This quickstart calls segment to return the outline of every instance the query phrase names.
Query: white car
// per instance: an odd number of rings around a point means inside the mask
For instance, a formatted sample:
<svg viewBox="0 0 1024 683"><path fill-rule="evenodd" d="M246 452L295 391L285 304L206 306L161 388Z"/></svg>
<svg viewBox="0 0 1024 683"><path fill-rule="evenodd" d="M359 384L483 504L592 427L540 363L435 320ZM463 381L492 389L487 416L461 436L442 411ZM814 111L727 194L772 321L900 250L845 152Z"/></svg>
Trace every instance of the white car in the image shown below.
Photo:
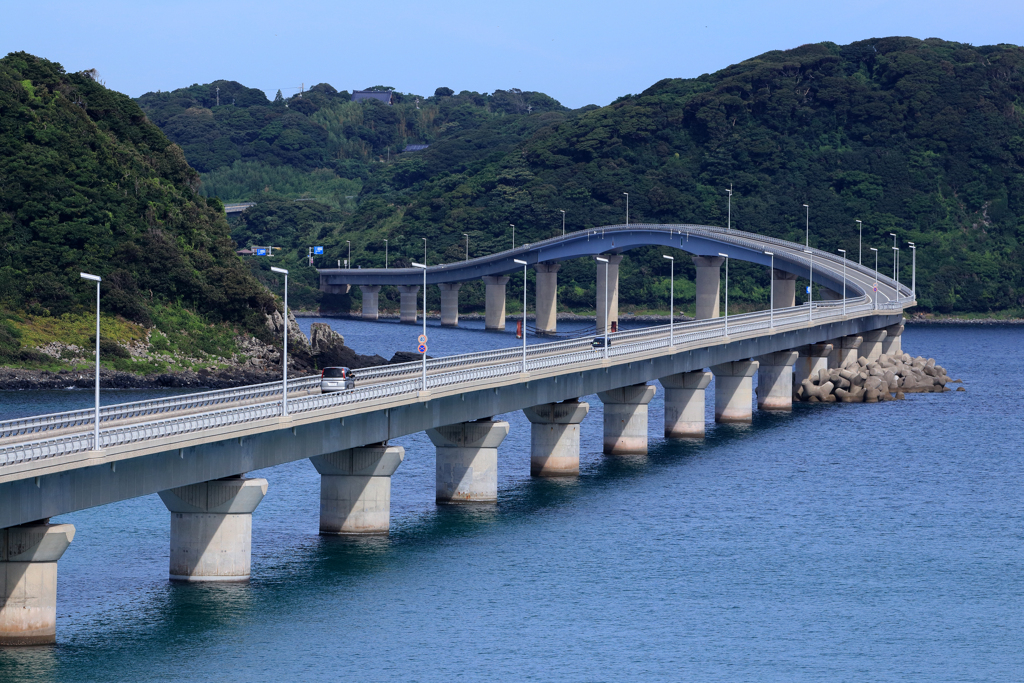
<svg viewBox="0 0 1024 683"><path fill-rule="evenodd" d="M322 393L326 393L348 389L353 389L355 386L355 379L351 369L346 367L328 367L323 369L321 377L321 389Z"/></svg>

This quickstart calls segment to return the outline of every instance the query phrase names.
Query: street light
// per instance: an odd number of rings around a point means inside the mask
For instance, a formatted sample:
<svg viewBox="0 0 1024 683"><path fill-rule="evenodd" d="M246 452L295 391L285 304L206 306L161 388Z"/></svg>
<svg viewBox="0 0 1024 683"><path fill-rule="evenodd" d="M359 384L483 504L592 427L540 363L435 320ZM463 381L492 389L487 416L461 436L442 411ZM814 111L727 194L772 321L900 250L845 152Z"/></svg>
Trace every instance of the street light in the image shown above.
<svg viewBox="0 0 1024 683"><path fill-rule="evenodd" d="M466 259L468 262L469 258L469 234L465 233L463 233L463 235L466 239Z"/></svg>
<svg viewBox="0 0 1024 683"><path fill-rule="evenodd" d="M563 232L562 231L563 238L565 235L565 218L566 218L565 214L566 214L565 210L559 210L562 214L562 226Z"/></svg>
<svg viewBox="0 0 1024 683"><path fill-rule="evenodd" d="M727 229L731 229L731 199L733 192L733 186L731 182L730 187L727 191L728 195L728 218Z"/></svg>
<svg viewBox="0 0 1024 683"><path fill-rule="evenodd" d="M510 224L510 225L512 229L512 248L514 251L515 247L515 241L514 237L515 233L515 228L514 224Z"/></svg>
<svg viewBox="0 0 1024 683"><path fill-rule="evenodd" d="M846 250L842 249L836 250L843 255L843 315L846 316Z"/></svg>
<svg viewBox="0 0 1024 683"><path fill-rule="evenodd" d="M519 259L514 259L514 262L523 266L524 272L523 310L522 329L523 346L522 367L522 371L525 375L527 371L527 365L526 338L527 334L526 327L527 289L527 262Z"/></svg>
<svg viewBox="0 0 1024 683"><path fill-rule="evenodd" d="M874 294L874 310L877 310L878 306L878 248L868 248L875 253L875 271Z"/></svg>
<svg viewBox="0 0 1024 683"><path fill-rule="evenodd" d="M596 261L605 264L605 297L604 334L604 358L607 359L608 353L609 306L608 295L608 259L597 256L595 256Z"/></svg>
<svg viewBox="0 0 1024 683"><path fill-rule="evenodd" d="M348 245L348 268L352 268L351 251L351 242L350 240L346 240L346 241Z"/></svg>
<svg viewBox="0 0 1024 683"><path fill-rule="evenodd" d="M770 276L770 329L774 328L773 318L774 298L774 252L762 252L771 257Z"/></svg>
<svg viewBox="0 0 1024 683"><path fill-rule="evenodd" d="M674 346L674 256L664 255L662 257L670 261L670 279L671 283L670 290L670 346Z"/></svg>
<svg viewBox="0 0 1024 683"><path fill-rule="evenodd" d="M900 300L900 295L898 275L898 266L896 266L896 274L894 279L896 284L895 291L897 304ZM894 246L892 249L894 250L894 262L898 263L899 255L899 248Z"/></svg>
<svg viewBox="0 0 1024 683"><path fill-rule="evenodd" d="M101 450L99 438L100 410L100 285L102 277L86 273L80 273L80 276L85 279L96 282L96 334L95 359L96 363L95 374L95 412L94 439L93 450L97 451Z"/></svg>
<svg viewBox="0 0 1024 683"><path fill-rule="evenodd" d="M912 242L908 242L909 246L912 250L912 287L911 287L914 298L916 299L916 245Z"/></svg>
<svg viewBox="0 0 1024 683"><path fill-rule="evenodd" d="M388 240L386 239L384 240L385 244L385 267L387 270L388 266Z"/></svg>
<svg viewBox="0 0 1024 683"><path fill-rule="evenodd" d="M809 205L803 204L806 210L805 236L805 247L809 247Z"/></svg>
<svg viewBox="0 0 1024 683"><path fill-rule="evenodd" d="M627 192L623 192L623 193L626 197L626 223L625 223L628 227L629 223L629 193Z"/></svg>
<svg viewBox="0 0 1024 683"><path fill-rule="evenodd" d="M412 266L423 270L423 328L422 336L426 339L426 331L427 303L426 299L427 295L427 285L426 281L427 267L426 265L413 262ZM426 357L427 349L426 342L423 342L424 350L422 356L422 391L426 393L427 389Z"/></svg>
<svg viewBox="0 0 1024 683"><path fill-rule="evenodd" d="M898 255L895 250L896 250L897 237L896 233L890 233L888 234L894 238L893 248L894 252L893 275L893 279L896 280L898 279L897 274L897 260Z"/></svg>
<svg viewBox="0 0 1024 683"><path fill-rule="evenodd" d="M809 321L813 319L812 309L813 311L813 252L806 248L803 252L809 255L810 265L809 285L807 290L808 300Z"/></svg>
<svg viewBox="0 0 1024 683"><path fill-rule="evenodd" d="M427 259L427 238L421 238L424 243L424 263Z"/></svg>
<svg viewBox="0 0 1024 683"><path fill-rule="evenodd" d="M276 267L271 267L271 271L285 275L284 286L284 319L283 364L283 383L282 406L282 416L288 416L287 395L288 363L288 280L288 270Z"/></svg>
<svg viewBox="0 0 1024 683"><path fill-rule="evenodd" d="M858 224L859 236L858 261L858 265L862 265L862 220L855 220Z"/></svg>
<svg viewBox="0 0 1024 683"><path fill-rule="evenodd" d="M725 336L728 337L728 268L729 258L728 254L722 253L717 254L726 259L725 263L726 267L725 274L725 317L724 326Z"/></svg>

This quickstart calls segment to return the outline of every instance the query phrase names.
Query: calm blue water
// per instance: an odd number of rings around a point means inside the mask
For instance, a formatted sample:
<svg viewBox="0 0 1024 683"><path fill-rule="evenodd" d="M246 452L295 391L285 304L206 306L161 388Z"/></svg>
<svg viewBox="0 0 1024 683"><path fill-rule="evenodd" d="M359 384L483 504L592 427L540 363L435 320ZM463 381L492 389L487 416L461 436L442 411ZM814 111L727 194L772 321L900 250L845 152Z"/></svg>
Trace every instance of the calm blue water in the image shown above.
<svg viewBox="0 0 1024 683"><path fill-rule="evenodd" d="M269 492L253 518L253 581L247 586L180 586L167 583L168 514L156 495L63 516L77 527L76 539L60 562L57 647L0 651L0 680L73 681L507 680L894 681L1024 681L1024 479L1021 475L1023 330L1015 327L907 328L904 349L938 358L969 390L875 405L799 405L787 415L757 414L751 427L713 426L702 443L663 441L661 391L650 406L650 455L632 458L601 456L601 402L590 396L591 413L582 426L581 476L571 481L538 481L529 477L529 428L521 413L505 415L513 429L500 449L500 503L489 507L435 506L433 448L422 434L399 439L408 454L392 481L392 534L387 539L343 540L318 537L318 475L306 460L255 473L270 480ZM335 321L352 347L386 355L415 341L409 328L390 324ZM431 343L466 350L512 344L510 335L430 329ZM50 396L3 395L2 412L17 411L25 400L56 409L90 403L87 391Z"/></svg>

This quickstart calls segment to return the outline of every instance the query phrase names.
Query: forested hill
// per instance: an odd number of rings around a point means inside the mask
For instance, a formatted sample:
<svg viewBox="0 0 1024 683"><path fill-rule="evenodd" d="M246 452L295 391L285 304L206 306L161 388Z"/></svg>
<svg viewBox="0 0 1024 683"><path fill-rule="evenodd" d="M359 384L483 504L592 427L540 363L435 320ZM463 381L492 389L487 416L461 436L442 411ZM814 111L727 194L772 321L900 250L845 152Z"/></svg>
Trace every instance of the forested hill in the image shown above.
<svg viewBox="0 0 1024 683"><path fill-rule="evenodd" d="M26 318L54 320L51 327L91 312L95 290L78 276L83 270L104 277L102 305L105 314L116 314L126 320L180 335L190 323L208 331L212 322L259 333L265 329L265 313L273 311L274 300L236 256L220 201L198 195L199 174L187 164L184 156L128 97L107 89L86 74L68 73L58 64L23 53L12 53L0 60L0 270L0 361L16 359L18 327L7 321L28 325ZM227 351L208 347L210 353Z"/></svg>
<svg viewBox="0 0 1024 683"><path fill-rule="evenodd" d="M519 242L547 238L560 231L560 209L567 210L570 230L623 221L625 192L629 192L631 221L726 223L726 188L734 187L732 214L734 227L802 242L808 203L812 245L828 250L844 248L857 258L857 219L863 220L865 263L870 260L869 246L880 249L882 268L892 268L891 232L896 232L907 256L906 241L917 242L919 299L923 308L938 311L981 311L1024 307L1024 49L1010 45L976 47L934 39L884 38L842 46L826 43L768 53L698 79L664 79L641 93L570 119L531 139L500 160L478 168L423 177L420 158L403 158L370 176L348 230L337 236L359 246L361 263L383 261L375 241L399 235L426 237L439 256L469 233L483 251L508 246L506 225L514 222ZM668 264L654 250L633 252L624 262L624 303L663 307ZM736 279L736 299L763 299L768 293L754 280Z"/></svg>

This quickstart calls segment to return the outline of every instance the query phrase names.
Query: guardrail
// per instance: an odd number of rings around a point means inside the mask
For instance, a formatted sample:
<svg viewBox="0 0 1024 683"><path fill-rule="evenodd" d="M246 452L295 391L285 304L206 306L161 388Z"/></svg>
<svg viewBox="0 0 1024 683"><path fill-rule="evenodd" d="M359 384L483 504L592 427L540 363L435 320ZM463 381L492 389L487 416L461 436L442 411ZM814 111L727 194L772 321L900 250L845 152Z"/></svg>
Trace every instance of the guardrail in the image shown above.
<svg viewBox="0 0 1024 683"><path fill-rule="evenodd" d="M281 402L277 400L105 429L100 431L100 448L106 448L276 417L281 414ZM830 302L828 306L800 306L768 312L762 311L733 316L674 324L671 335L678 345L725 337L726 327L733 334L769 329L773 322L776 329L842 317L844 311ZM523 370L521 346L436 359L435 372L426 377L426 389L437 388L519 374ZM389 397L416 394L423 386L421 377L416 376L375 384L365 384L347 391L289 398L289 413L300 414ZM88 432L0 447L0 466L88 451L93 447L93 435ZM527 371L591 362L603 357L605 349L590 347L590 341L572 340L529 346L526 364ZM607 351L609 357L621 358L670 346L670 324L615 333ZM266 385L175 398L192 405L213 400L212 396L238 394L254 396L264 387L267 395L280 394L280 382ZM878 310L870 301L850 304L847 300L847 315ZM406 369L423 371L420 364L412 363L393 367L414 366ZM138 403L112 407L134 406L141 411L150 410ZM317 376L296 382L320 381Z"/></svg>

